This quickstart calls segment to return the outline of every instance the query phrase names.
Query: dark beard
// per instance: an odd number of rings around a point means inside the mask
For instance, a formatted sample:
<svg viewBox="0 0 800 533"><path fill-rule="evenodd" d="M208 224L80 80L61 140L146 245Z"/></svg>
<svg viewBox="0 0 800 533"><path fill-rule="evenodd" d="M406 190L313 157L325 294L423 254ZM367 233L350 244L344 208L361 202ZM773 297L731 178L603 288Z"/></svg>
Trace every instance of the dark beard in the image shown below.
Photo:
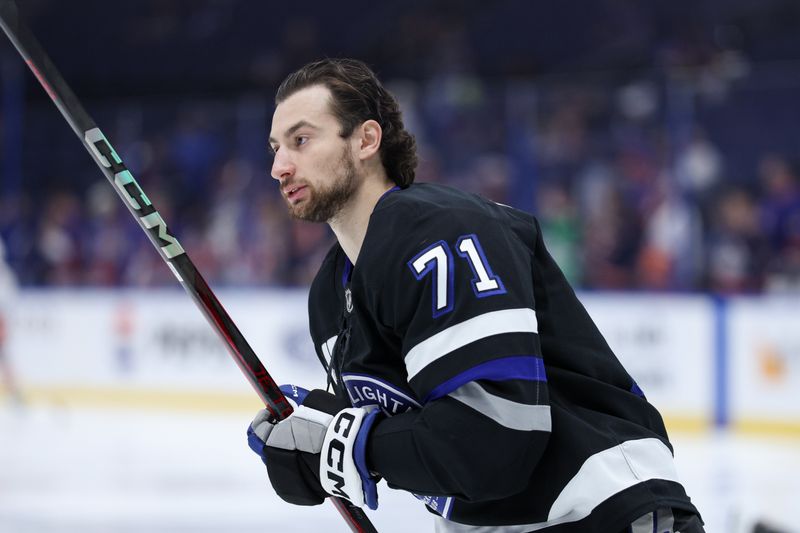
<svg viewBox="0 0 800 533"><path fill-rule="evenodd" d="M337 215L342 208L352 197L358 185L358 178L354 162L349 155L348 146L343 151L339 166L341 173L329 187L312 189L307 201L295 206L289 206L290 214L295 218L311 222L327 222Z"/></svg>

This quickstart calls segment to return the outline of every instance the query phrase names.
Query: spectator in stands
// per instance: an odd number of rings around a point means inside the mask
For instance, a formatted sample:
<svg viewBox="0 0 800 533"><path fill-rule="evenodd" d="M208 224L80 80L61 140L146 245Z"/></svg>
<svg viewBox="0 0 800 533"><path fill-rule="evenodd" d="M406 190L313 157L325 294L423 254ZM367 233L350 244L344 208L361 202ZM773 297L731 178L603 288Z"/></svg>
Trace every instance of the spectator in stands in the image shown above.
<svg viewBox="0 0 800 533"><path fill-rule="evenodd" d="M706 258L707 288L722 293L752 292L760 289L763 282L766 243L759 229L756 202L752 194L745 189L737 188L724 192L713 208L710 232L706 248Z"/></svg>
<svg viewBox="0 0 800 533"><path fill-rule="evenodd" d="M767 267L766 287L770 290L800 290L800 183L794 170L785 158L773 154L763 158L760 165L760 180L763 191L759 207L761 227L772 251Z"/></svg>

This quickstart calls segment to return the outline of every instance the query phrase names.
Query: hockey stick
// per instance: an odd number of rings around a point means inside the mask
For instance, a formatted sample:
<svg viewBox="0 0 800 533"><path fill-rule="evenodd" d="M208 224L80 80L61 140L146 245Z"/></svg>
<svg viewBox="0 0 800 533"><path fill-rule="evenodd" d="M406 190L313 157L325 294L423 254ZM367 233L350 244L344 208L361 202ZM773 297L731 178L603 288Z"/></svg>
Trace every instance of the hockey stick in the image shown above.
<svg viewBox="0 0 800 533"><path fill-rule="evenodd" d="M0 0L0 25L33 73L117 192L170 269L224 342L233 358L272 414L273 423L289 417L293 409L289 403L175 237L168 232L166 224L106 138L80 103L31 32L21 20L15 0ZM363 511L344 498L330 497L352 531L359 533L378 533Z"/></svg>

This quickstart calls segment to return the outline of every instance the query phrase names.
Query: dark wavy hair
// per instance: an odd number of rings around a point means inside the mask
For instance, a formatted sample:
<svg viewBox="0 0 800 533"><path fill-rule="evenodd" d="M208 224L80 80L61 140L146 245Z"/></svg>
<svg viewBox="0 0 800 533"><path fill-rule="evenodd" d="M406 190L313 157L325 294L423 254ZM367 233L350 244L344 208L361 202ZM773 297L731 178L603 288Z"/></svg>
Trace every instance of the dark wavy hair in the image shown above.
<svg viewBox="0 0 800 533"><path fill-rule="evenodd" d="M372 70L363 62L352 59L323 59L305 65L288 76L281 84L275 96L275 105L279 104L301 89L320 84L329 89L332 95L331 110L341 125L340 135L344 138L350 137L356 127L371 119L377 121L382 129L382 139L379 151L382 163L389 178L403 188L414 182L417 163L416 144L413 136L405 130L399 105L393 95L384 88Z"/></svg>

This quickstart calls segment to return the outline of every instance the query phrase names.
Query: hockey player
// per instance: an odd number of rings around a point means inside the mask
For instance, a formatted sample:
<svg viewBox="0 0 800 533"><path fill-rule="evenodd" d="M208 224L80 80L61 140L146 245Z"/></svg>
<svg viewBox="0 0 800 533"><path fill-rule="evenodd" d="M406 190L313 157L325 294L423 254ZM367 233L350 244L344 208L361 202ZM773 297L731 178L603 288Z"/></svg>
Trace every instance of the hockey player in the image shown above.
<svg viewBox="0 0 800 533"><path fill-rule="evenodd" d="M377 505L376 482L381 479L420 498L435 515L437 532L703 532L699 516L676 475L671 447L661 417L616 358L546 250L537 220L529 214L445 186L413 183L416 160L414 140L404 129L398 105L367 66L355 60L324 60L307 65L289 76L278 90L269 143L274 154L272 171L293 217L329 224L337 238L311 286L309 305L311 335L334 394L285 385L284 392L298 407L290 417L273 426L263 410L248 429L249 443L265 462L273 488L287 502L311 505L332 494L375 509Z"/></svg>

